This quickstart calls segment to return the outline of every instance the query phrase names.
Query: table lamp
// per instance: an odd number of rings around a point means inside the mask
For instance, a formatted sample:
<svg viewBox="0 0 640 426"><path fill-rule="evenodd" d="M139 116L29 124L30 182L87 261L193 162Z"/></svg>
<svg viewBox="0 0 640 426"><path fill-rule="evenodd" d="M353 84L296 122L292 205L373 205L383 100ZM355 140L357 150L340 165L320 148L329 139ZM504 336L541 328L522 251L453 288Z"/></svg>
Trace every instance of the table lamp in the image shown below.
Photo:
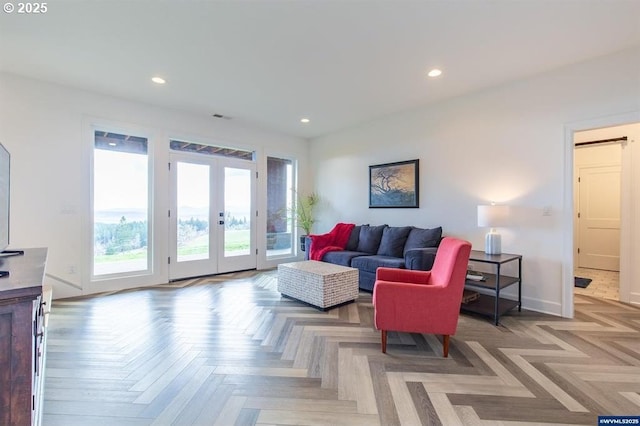
<svg viewBox="0 0 640 426"><path fill-rule="evenodd" d="M485 235L485 254L501 254L501 235L496 232L496 227L502 227L506 225L509 215L509 206L492 204L490 205L479 205L477 208L477 218L479 227L489 227L490 231Z"/></svg>

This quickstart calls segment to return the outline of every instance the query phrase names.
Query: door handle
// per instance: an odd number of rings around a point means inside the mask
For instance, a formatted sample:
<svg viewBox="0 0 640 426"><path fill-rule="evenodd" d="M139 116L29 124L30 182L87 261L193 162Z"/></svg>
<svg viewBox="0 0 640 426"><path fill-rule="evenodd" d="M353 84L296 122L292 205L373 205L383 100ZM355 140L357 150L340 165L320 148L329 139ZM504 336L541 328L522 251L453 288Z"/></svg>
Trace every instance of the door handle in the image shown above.
<svg viewBox="0 0 640 426"><path fill-rule="evenodd" d="M220 220L219 223L219 225L224 225L225 222L222 220Z"/></svg>

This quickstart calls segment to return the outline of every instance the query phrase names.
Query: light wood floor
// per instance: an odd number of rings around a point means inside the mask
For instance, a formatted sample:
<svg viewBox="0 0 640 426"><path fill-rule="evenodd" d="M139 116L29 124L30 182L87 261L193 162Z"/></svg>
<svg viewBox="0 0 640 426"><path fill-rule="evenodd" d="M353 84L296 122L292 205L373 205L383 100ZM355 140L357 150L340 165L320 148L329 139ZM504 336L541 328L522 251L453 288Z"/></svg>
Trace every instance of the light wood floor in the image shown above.
<svg viewBox="0 0 640 426"><path fill-rule="evenodd" d="M640 413L640 309L616 302L576 294L576 319L570 320L523 311L503 316L498 328L485 318L462 315L456 336L452 338L449 359L441 358L441 343L433 336L390 332L388 354L380 353L379 333L372 328L371 294L361 293L357 302L324 313L282 297L276 292L276 271L239 273L99 296L54 301L48 337L44 414L44 425L447 425L597 424L597 415L631 415Z"/></svg>

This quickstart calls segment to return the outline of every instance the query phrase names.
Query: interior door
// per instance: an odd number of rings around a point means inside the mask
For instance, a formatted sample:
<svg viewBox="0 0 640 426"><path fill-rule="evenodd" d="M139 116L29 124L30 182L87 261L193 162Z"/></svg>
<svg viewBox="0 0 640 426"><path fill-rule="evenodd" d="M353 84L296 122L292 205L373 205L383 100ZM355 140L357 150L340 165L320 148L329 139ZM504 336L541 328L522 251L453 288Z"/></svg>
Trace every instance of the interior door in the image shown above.
<svg viewBox="0 0 640 426"><path fill-rule="evenodd" d="M169 275L171 280L255 268L257 263L256 247L255 204L255 166L252 162L227 159L195 154L173 153L170 157L170 185L171 207L169 212L170 240Z"/></svg>
<svg viewBox="0 0 640 426"><path fill-rule="evenodd" d="M619 271L620 243L620 183L621 169L619 165L609 166L588 166L579 168L579 198L578 227L579 231L578 252L578 267Z"/></svg>

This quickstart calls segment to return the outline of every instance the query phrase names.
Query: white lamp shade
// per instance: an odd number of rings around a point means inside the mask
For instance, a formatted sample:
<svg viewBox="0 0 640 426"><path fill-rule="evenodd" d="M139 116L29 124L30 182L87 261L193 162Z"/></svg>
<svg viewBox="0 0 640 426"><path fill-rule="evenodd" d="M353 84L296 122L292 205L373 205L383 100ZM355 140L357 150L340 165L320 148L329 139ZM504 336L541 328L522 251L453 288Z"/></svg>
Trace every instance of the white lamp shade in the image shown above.
<svg viewBox="0 0 640 426"><path fill-rule="evenodd" d="M492 228L499 227L503 227L508 225L509 211L509 206L503 205L479 205L477 208L477 215L478 227L488 227Z"/></svg>
<svg viewBox="0 0 640 426"><path fill-rule="evenodd" d="M488 227L492 230L485 236L485 253L494 255L501 254L501 236L492 228L508 226L509 210L509 206L501 205L480 205L477 207L478 225L480 227Z"/></svg>

